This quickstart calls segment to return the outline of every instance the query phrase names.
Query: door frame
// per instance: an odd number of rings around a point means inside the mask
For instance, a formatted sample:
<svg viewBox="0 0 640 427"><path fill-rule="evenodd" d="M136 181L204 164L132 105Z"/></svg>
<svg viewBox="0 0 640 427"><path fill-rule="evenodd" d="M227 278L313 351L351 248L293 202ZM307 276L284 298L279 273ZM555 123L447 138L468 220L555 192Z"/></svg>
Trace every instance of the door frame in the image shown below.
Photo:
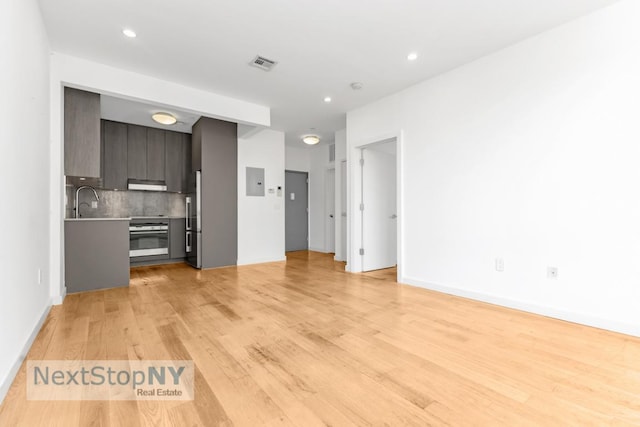
<svg viewBox="0 0 640 427"><path fill-rule="evenodd" d="M335 210L336 206L335 202L336 192L336 169L334 164L330 166L326 167L324 174L324 242L324 251L327 253L333 253L335 256L336 248L336 212ZM334 208L334 226L333 239L334 243L333 252L332 252L329 244L331 237L329 216L330 212L329 206L330 202L333 202ZM329 178L331 173L333 173L333 186L328 185Z"/></svg>
<svg viewBox="0 0 640 427"><path fill-rule="evenodd" d="M307 227L307 250L309 250L310 226L310 215L309 206L310 200L309 187L310 171L302 171L289 169L285 169L285 182L286 184L286 173L293 173L306 175L307 200L306 201ZM284 216L285 225L284 229L285 237L285 255L286 253L286 205L287 189L285 184L284 188L285 205Z"/></svg>
<svg viewBox="0 0 640 427"><path fill-rule="evenodd" d="M396 184L397 234L397 281L404 277L404 255L405 251L404 244L404 202L405 198L404 193L405 186L402 173L404 161L403 153L404 149L403 130L370 138L357 142L348 149L347 156L347 237L347 271L356 273L363 272L362 256L358 253L362 240L362 218L360 214L360 210L362 183L362 172L360 164L361 150L371 146L395 140L396 144Z"/></svg>

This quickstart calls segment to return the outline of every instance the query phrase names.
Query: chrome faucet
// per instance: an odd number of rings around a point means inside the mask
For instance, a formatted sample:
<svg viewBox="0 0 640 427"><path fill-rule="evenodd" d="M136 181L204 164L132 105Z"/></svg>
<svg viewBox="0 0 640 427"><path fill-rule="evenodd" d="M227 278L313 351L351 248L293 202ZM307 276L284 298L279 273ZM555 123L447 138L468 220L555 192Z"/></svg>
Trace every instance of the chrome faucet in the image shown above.
<svg viewBox="0 0 640 427"><path fill-rule="evenodd" d="M96 201L100 200L98 195L96 191L93 187L89 186L79 186L76 191L74 204L75 218L79 218L80 217L79 210L79 195L80 191L84 189L91 189L95 197Z"/></svg>

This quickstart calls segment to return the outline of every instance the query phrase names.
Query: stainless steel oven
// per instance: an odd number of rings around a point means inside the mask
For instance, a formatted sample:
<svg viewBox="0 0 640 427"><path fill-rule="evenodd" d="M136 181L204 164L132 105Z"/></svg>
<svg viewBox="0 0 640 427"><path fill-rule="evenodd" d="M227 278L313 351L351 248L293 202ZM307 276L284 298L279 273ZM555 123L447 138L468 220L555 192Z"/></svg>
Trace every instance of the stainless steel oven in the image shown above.
<svg viewBox="0 0 640 427"><path fill-rule="evenodd" d="M169 253L169 228L168 223L140 223L134 224L132 223L129 228L130 240L130 258L156 256L159 258L164 257L168 257Z"/></svg>

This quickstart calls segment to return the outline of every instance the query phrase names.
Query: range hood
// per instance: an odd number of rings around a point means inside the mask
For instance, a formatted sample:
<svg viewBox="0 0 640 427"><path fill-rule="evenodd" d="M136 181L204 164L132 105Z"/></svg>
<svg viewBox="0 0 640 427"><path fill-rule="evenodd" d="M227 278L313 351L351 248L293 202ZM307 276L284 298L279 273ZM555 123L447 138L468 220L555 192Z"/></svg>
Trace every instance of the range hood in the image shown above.
<svg viewBox="0 0 640 427"><path fill-rule="evenodd" d="M165 181L144 180L130 179L128 181L128 190L156 191L167 191L167 186Z"/></svg>

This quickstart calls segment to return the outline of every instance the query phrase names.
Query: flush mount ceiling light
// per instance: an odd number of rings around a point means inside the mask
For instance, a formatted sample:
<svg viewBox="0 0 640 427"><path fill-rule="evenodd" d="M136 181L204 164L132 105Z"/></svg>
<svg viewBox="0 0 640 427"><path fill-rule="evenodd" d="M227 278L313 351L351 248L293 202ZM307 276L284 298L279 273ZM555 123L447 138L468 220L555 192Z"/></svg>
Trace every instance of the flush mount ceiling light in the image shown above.
<svg viewBox="0 0 640 427"><path fill-rule="evenodd" d="M156 122L165 125L171 125L176 124L177 120L172 114L163 112L159 112L152 115L152 119Z"/></svg>
<svg viewBox="0 0 640 427"><path fill-rule="evenodd" d="M354 90L361 90L363 87L363 83L359 82L352 82L350 85L350 87Z"/></svg>
<svg viewBox="0 0 640 427"><path fill-rule="evenodd" d="M320 139L318 136L314 135L306 135L308 136L304 136L302 139L305 144L312 145L319 143Z"/></svg>
<svg viewBox="0 0 640 427"><path fill-rule="evenodd" d="M326 103L330 103L332 100L332 98L328 96L324 98L324 102Z"/></svg>
<svg viewBox="0 0 640 427"><path fill-rule="evenodd" d="M414 52L412 52L408 54L407 58L409 61L413 61L417 59L418 58L418 54Z"/></svg>
<svg viewBox="0 0 640 427"><path fill-rule="evenodd" d="M125 36L131 38L135 38L137 35L133 30L125 28L122 32Z"/></svg>

